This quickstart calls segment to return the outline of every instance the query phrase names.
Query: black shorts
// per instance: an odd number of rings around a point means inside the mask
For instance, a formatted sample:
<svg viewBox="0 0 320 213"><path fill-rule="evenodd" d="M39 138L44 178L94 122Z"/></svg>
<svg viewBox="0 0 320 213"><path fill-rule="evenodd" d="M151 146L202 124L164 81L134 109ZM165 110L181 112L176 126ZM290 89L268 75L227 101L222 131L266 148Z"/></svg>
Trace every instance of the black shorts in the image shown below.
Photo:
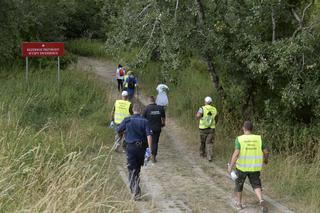
<svg viewBox="0 0 320 213"><path fill-rule="evenodd" d="M237 169L236 168L236 173L238 177L235 181L235 192L242 192L243 190L243 186L245 182L247 176L248 176L250 183L253 189L260 188L261 188L261 182L260 175L260 171L256 172L243 172Z"/></svg>

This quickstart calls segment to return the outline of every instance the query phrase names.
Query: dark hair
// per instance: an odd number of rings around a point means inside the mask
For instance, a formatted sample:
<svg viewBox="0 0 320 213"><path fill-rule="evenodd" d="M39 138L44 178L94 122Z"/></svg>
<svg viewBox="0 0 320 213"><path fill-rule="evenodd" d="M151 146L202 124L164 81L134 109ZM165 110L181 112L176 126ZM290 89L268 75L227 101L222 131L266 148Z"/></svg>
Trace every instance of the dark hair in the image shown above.
<svg viewBox="0 0 320 213"><path fill-rule="evenodd" d="M154 103L155 101L155 97L153 96L149 96L149 98L150 102Z"/></svg>
<svg viewBox="0 0 320 213"><path fill-rule="evenodd" d="M122 65L120 64L118 64L118 68L122 68Z"/></svg>
<svg viewBox="0 0 320 213"><path fill-rule="evenodd" d="M252 131L253 129L253 125L251 121L245 121L243 125L243 127L245 130Z"/></svg>

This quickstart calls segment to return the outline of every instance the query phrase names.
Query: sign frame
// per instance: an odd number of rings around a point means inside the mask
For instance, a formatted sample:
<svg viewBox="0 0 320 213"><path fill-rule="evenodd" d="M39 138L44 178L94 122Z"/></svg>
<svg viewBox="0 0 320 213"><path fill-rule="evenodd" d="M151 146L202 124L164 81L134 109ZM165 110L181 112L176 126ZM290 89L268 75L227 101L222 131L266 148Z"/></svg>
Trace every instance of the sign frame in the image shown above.
<svg viewBox="0 0 320 213"><path fill-rule="evenodd" d="M64 43L62 42L22 42L21 46L22 54L22 55L25 59L25 64L26 68L25 73L26 82L28 83L29 81L29 57L34 57L38 58L43 57L57 57L57 78L59 86L60 84L60 57L65 55L64 54Z"/></svg>

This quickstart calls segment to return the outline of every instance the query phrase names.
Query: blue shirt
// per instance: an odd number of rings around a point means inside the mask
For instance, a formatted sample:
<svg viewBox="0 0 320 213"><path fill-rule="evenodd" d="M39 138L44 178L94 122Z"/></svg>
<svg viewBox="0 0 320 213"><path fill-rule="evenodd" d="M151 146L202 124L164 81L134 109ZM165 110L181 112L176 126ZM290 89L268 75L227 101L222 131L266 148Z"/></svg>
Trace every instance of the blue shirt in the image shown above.
<svg viewBox="0 0 320 213"><path fill-rule="evenodd" d="M131 116L124 119L119 126L117 130L118 133L125 131L125 140L128 144L140 141L146 142L147 140L147 136L152 135L152 131L147 120L139 115L140 114L135 114Z"/></svg>
<svg viewBox="0 0 320 213"><path fill-rule="evenodd" d="M129 76L126 80L126 83L129 84L129 81L134 81L132 82L136 85L138 82L137 78L133 76ZM136 88L127 88L127 92L131 94L133 94L135 89Z"/></svg>

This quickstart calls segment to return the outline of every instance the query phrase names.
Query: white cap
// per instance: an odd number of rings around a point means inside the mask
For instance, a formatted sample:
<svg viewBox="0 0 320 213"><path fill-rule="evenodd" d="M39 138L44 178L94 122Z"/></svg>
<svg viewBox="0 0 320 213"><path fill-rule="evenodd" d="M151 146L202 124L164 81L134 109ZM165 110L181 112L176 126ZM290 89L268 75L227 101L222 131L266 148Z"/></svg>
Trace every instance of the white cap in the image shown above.
<svg viewBox="0 0 320 213"><path fill-rule="evenodd" d="M212 98L208 96L206 97L205 97L204 101L205 99L205 103L212 103Z"/></svg>
<svg viewBox="0 0 320 213"><path fill-rule="evenodd" d="M128 96L128 92L127 91L123 91L122 94L122 96Z"/></svg>

